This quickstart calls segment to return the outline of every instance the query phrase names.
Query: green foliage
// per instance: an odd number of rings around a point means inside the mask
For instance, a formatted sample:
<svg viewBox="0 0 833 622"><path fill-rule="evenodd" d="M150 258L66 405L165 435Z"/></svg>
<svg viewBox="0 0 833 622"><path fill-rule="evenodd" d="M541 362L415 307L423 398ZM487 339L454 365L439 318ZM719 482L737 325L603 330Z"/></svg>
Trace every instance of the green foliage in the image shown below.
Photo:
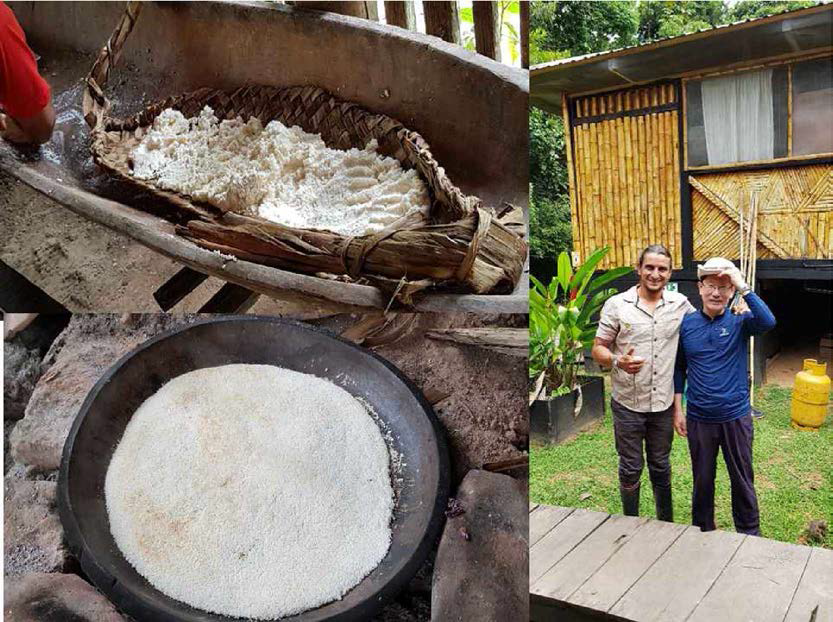
<svg viewBox="0 0 833 622"><path fill-rule="evenodd" d="M602 50L614 49L635 43L637 21L633 3L621 0L614 0L607 2L578 2L557 0L553 2L534 1L530 3L530 31L541 31L537 36L539 49L566 52L569 57Z"/></svg>
<svg viewBox="0 0 833 622"><path fill-rule="evenodd" d="M576 385L578 370L583 364L585 349L591 347L595 334L597 323L592 320L607 299L616 293L616 289L604 287L614 280L631 271L631 267L622 267L609 270L594 278L594 272L597 265L609 251L609 246L597 250L574 272L567 252L560 253L557 260L557 273L549 284L545 285L530 275L529 312L529 375L534 384L541 380L546 388L552 391L572 390Z"/></svg>
<svg viewBox="0 0 833 622"><path fill-rule="evenodd" d="M656 2L640 2L637 9L639 18L639 41L643 43L662 38L677 36L709 28L729 22L727 5L721 1L699 0L684 2L676 2L672 0L665 0Z"/></svg>
<svg viewBox="0 0 833 622"><path fill-rule="evenodd" d="M554 198L568 192L568 176L566 166L565 139L562 119L556 115L549 114L538 108L531 108L529 116L529 130L530 174L537 197L545 197Z"/></svg>
<svg viewBox="0 0 833 622"><path fill-rule="evenodd" d="M661 0L637 2L624 0L575 2L571 1L548 2L533 0L530 4L530 62L536 64L567 57L610 50L664 38L677 36L739 21L763 17L814 5L813 0L744 0L734 3L722 0Z"/></svg>
<svg viewBox="0 0 833 622"><path fill-rule="evenodd" d="M742 0L732 6L729 12L730 20L732 22L769 16L788 11L814 6L817 2L802 0L773 1L767 0Z"/></svg>
<svg viewBox="0 0 833 622"><path fill-rule="evenodd" d="M572 248L568 183L563 125L561 118L536 108L530 110L529 125L530 179L534 181L530 186L530 252L532 256L540 258L553 257Z"/></svg>
<svg viewBox="0 0 833 622"><path fill-rule="evenodd" d="M530 255L539 258L556 257L560 252L572 249L572 234L570 209L568 196L564 195L560 196L554 201L544 197L536 197L531 188L530 197L529 217L530 239Z"/></svg>

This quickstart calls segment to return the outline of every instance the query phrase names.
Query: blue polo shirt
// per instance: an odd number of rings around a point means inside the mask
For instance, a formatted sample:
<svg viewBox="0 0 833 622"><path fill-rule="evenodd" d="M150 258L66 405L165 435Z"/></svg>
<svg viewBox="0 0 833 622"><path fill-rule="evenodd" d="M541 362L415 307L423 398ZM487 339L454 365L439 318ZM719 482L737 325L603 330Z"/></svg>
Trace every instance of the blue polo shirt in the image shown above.
<svg viewBox="0 0 833 622"><path fill-rule="evenodd" d="M726 422L749 414L751 409L749 400L747 346L750 336L763 334L775 326L776 320L769 308L753 291L744 297L750 312L736 315L727 309L719 316L713 319L701 311L685 315L681 325L674 382L676 393L682 393L684 383L687 379L687 416L693 420L718 423Z"/></svg>

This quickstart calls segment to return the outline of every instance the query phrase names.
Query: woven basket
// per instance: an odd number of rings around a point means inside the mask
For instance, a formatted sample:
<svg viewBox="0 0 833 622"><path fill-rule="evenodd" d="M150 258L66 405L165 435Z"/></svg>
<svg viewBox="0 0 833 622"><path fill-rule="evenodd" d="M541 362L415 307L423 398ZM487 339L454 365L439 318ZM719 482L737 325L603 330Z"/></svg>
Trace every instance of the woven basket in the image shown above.
<svg viewBox="0 0 833 622"><path fill-rule="evenodd" d="M462 194L438 165L423 138L394 119L339 100L320 88L309 86L292 87L248 86L229 91L205 88L154 103L131 117L121 119L108 116L110 104L102 91L142 8L142 2L128 2L123 16L87 76L83 102L84 117L91 129L91 148L94 161L108 172L168 202L174 209L177 232L201 246L258 263L309 274L345 275L355 282L369 282L393 293L406 304L414 292L437 284L459 291L500 293L511 291L521 274L527 250L522 211L509 205L499 213L483 206L479 198ZM195 116L208 104L219 119L258 117L264 126L272 119L320 135L327 146L340 149L363 148L371 138L378 140L378 153L397 158L404 168L416 169L428 187L431 200L429 215L404 217L376 234L351 237L324 230L290 228L256 217L231 213L133 177L130 155L158 114L167 108L177 109L187 118Z"/></svg>

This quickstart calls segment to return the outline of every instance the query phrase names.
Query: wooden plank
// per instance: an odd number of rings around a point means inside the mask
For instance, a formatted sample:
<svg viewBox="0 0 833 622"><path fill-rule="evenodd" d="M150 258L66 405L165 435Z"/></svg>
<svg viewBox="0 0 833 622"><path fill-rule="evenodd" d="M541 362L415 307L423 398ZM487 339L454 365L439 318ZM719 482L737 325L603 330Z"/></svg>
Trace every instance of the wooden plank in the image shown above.
<svg viewBox="0 0 833 622"><path fill-rule="evenodd" d="M527 70L529 67L529 3L524 1L519 2L520 18L520 35L521 57L521 66ZM565 125L565 129L570 126Z"/></svg>
<svg viewBox="0 0 833 622"><path fill-rule="evenodd" d="M680 163L679 154L680 150L679 123L679 116L681 112L674 113L672 128L674 147L672 157L674 166L673 171L674 194L675 200L673 209L674 219L674 266L678 267L682 267L683 263L682 254L682 216L681 212L682 206L682 202L680 182ZM685 192L691 192L687 187Z"/></svg>
<svg viewBox="0 0 833 622"><path fill-rule="evenodd" d="M64 313L68 311L64 306L4 262L0 261L0 308L4 313L23 312L50 313Z"/></svg>
<svg viewBox="0 0 833 622"><path fill-rule="evenodd" d="M528 313L528 280L526 276L522 276L520 286L516 292L511 295L450 294L429 294L417 299L414 310L420 312L458 312L483 313L517 313L524 314ZM387 304L381 307L385 308Z"/></svg>
<svg viewBox="0 0 833 622"><path fill-rule="evenodd" d="M710 622L725 618L727 611L731 611L734 619L761 622L782 622L808 560L810 548L757 537L747 537L712 587L700 602L689 618L690 622Z"/></svg>
<svg viewBox="0 0 833 622"><path fill-rule="evenodd" d="M386 20L387 24L396 26L410 30L416 30L416 18L413 0L396 0L384 2Z"/></svg>
<svg viewBox="0 0 833 622"><path fill-rule="evenodd" d="M250 309L256 302L260 294L248 289L232 283L227 283L217 292L200 308L199 313L244 313Z"/></svg>
<svg viewBox="0 0 833 622"><path fill-rule="evenodd" d="M450 341L458 344L475 346L484 348L512 356L527 357L529 352L529 330L524 328L505 328L485 327L478 328L440 329L426 332L426 337L439 340Z"/></svg>
<svg viewBox="0 0 833 622"><path fill-rule="evenodd" d="M500 18L499 3L491 0L481 0L472 3L472 11L474 24L475 42L476 52L498 61L501 61L500 28Z"/></svg>
<svg viewBox="0 0 833 622"><path fill-rule="evenodd" d="M539 505L539 504L531 502L529 502L529 512L531 513L540 506Z"/></svg>
<svg viewBox="0 0 833 622"><path fill-rule="evenodd" d="M559 601L571 602L570 595L579 588L617 552L650 519L643 517L635 517L619 515L613 515L583 540L555 565L534 583L531 590L538 595L552 598Z"/></svg>
<svg viewBox="0 0 833 622"><path fill-rule="evenodd" d="M461 44L458 8L458 3L454 1L435 0L430 2L424 2L423 6L426 29L427 34L437 36L446 41L457 44Z"/></svg>
<svg viewBox="0 0 833 622"><path fill-rule="evenodd" d="M154 292L153 296L162 311L168 311L172 308L193 291L208 278L208 275L194 270L188 267L183 267Z"/></svg>
<svg viewBox="0 0 833 622"><path fill-rule="evenodd" d="M833 622L833 550L820 548L813 548L799 584L786 616L783 622L807 622L812 619L813 612L816 612L815 622Z"/></svg>
<svg viewBox="0 0 833 622"><path fill-rule="evenodd" d="M792 65L787 65L787 75L788 79L787 90L788 101L787 110L787 155L788 157L792 156L793 146L793 108L792 79L793 69Z"/></svg>
<svg viewBox="0 0 833 622"><path fill-rule="evenodd" d="M610 609L667 550L687 529L686 525L655 520L650 520L639 528L584 584L569 596L570 603L602 611Z"/></svg>
<svg viewBox="0 0 833 622"><path fill-rule="evenodd" d="M690 526L608 612L626 619L637 619L641 622L683 622L695 608L747 536L731 532L717 531L702 533L699 528Z"/></svg>
<svg viewBox="0 0 833 622"><path fill-rule="evenodd" d="M609 514L580 509L576 509L538 541L538 543L530 549L529 574L530 586L534 583L609 517Z"/></svg>
<svg viewBox="0 0 833 622"><path fill-rule="evenodd" d="M562 94L562 107L565 147L566 159L568 175L568 188L571 216L571 224L573 239L573 249L579 248L580 236L578 211L576 191L576 171L574 170L572 140L573 129L570 123L569 107L566 94ZM521 2L522 7L527 3Z"/></svg>
<svg viewBox="0 0 833 622"><path fill-rule="evenodd" d="M557 525L575 510L572 508L540 505L537 510L530 519L529 532L529 547L531 548Z"/></svg>

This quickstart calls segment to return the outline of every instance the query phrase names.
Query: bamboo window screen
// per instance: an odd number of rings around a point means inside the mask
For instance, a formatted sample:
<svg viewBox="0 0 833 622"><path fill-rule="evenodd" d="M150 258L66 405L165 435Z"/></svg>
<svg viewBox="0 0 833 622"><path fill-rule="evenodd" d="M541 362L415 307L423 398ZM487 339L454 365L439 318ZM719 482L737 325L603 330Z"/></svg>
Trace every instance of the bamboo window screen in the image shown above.
<svg viewBox="0 0 833 622"><path fill-rule="evenodd" d="M570 194L573 246L582 262L597 248L607 245L612 249L600 265L600 269L634 264L640 251L649 244L661 243L669 248L675 266L681 266L679 99L675 83L666 84L577 98L564 107L569 127L567 150L571 181Z"/></svg>

